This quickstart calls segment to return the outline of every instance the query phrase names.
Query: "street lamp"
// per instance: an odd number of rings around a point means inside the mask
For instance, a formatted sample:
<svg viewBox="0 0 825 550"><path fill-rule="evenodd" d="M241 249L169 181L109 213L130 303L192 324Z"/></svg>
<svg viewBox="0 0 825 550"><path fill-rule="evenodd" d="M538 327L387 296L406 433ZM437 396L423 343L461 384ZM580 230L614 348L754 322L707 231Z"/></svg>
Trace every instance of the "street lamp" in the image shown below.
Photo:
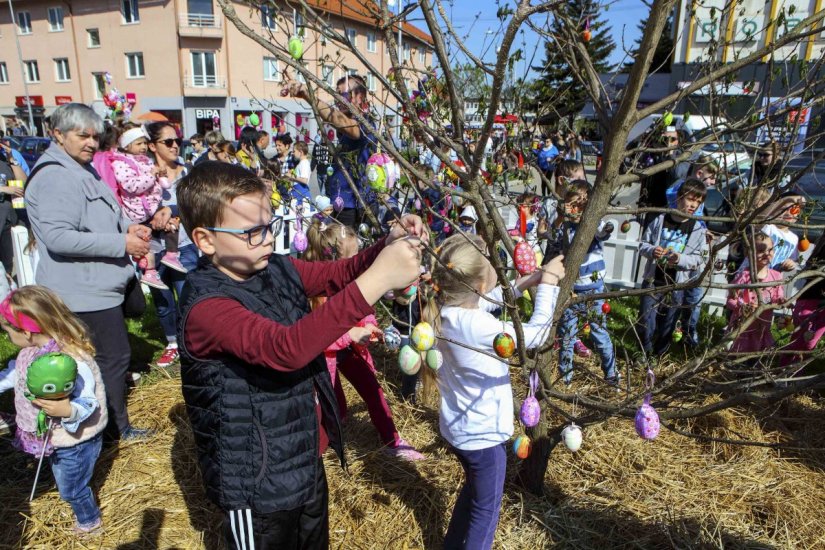
<svg viewBox="0 0 825 550"><path fill-rule="evenodd" d="M33 113L31 102L28 89L27 81L19 38L19 35L16 28L16 22L14 10L12 4L12 0L8 0L8 4L10 12L12 24L12 31L15 35L19 63L23 79L25 102L28 108L29 128L29 132L35 133Z"/></svg>

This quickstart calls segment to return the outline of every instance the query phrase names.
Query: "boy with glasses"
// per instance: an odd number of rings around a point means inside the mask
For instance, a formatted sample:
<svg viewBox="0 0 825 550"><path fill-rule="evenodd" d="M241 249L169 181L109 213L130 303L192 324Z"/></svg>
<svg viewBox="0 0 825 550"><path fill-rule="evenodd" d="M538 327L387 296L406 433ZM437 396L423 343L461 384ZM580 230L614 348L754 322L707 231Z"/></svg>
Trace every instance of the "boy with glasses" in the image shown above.
<svg viewBox="0 0 825 550"><path fill-rule="evenodd" d="M406 288L420 275L420 238L426 238L421 221L417 216L405 216L384 239L350 259L331 262L306 262L272 252L283 222L272 213L268 191L263 181L240 166L211 162L196 166L176 187L181 219L203 256L195 270L189 272L181 298L179 333L183 394L192 425L206 493L226 514L224 532L227 548L328 548L328 493L322 456L330 445L345 465L338 408L322 352L373 310L372 306L390 289ZM308 297L330 296L326 303L310 313Z"/></svg>

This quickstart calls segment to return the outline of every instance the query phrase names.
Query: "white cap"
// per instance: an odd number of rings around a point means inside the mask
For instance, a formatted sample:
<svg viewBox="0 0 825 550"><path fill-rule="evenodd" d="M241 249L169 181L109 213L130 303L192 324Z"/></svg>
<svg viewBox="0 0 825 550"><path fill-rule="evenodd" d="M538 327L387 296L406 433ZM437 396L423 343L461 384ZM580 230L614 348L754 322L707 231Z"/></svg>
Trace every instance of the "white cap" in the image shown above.
<svg viewBox="0 0 825 550"><path fill-rule="evenodd" d="M126 131L119 137L118 143L120 147L124 149L133 142L140 138L149 138L143 126L133 128Z"/></svg>
<svg viewBox="0 0 825 550"><path fill-rule="evenodd" d="M471 218L475 223L478 219L475 209L472 205L467 205L462 211L459 218Z"/></svg>
<svg viewBox="0 0 825 550"><path fill-rule="evenodd" d="M323 195L319 195L315 197L314 203L317 210L322 212L328 208L332 205L331 200L327 197Z"/></svg>

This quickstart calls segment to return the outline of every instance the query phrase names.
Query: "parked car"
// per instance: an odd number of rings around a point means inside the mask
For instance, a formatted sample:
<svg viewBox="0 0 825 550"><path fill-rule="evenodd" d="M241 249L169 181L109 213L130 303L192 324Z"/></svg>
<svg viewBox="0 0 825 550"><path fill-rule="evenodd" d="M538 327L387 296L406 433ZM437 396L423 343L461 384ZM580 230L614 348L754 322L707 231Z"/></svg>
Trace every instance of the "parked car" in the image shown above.
<svg viewBox="0 0 825 550"><path fill-rule="evenodd" d="M0 139L0 141L9 145L13 149L20 150L21 142L21 138L14 136L6 136Z"/></svg>
<svg viewBox="0 0 825 550"><path fill-rule="evenodd" d="M19 150L29 166L32 168L39 158L51 144L51 139L40 137L24 137L18 150Z"/></svg>

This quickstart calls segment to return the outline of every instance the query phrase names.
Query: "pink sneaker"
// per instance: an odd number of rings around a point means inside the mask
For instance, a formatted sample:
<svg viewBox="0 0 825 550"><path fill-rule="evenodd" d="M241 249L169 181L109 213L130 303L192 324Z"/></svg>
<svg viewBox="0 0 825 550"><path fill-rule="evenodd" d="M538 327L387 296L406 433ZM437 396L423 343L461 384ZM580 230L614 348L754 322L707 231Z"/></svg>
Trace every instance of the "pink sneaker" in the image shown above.
<svg viewBox="0 0 825 550"><path fill-rule="evenodd" d="M171 252L167 251L164 255L160 262L162 264L170 268L183 273L187 273L188 269L180 263L180 256L179 252Z"/></svg>
<svg viewBox="0 0 825 550"><path fill-rule="evenodd" d="M156 363L158 367L165 368L171 366L178 359L179 355L179 351L177 346L168 345Z"/></svg>
<svg viewBox="0 0 825 550"><path fill-rule="evenodd" d="M577 340L574 345L574 353L579 357L583 358L587 358L591 357L592 353L590 349L586 347L581 340Z"/></svg>
<svg viewBox="0 0 825 550"><path fill-rule="evenodd" d="M148 286L163 290L169 290L167 286L161 279L156 269L146 270L141 278L141 283L145 284Z"/></svg>
<svg viewBox="0 0 825 550"><path fill-rule="evenodd" d="M385 452L400 459L408 461L417 461L426 459L426 456L419 452L404 439L399 439L395 447L385 449Z"/></svg>

